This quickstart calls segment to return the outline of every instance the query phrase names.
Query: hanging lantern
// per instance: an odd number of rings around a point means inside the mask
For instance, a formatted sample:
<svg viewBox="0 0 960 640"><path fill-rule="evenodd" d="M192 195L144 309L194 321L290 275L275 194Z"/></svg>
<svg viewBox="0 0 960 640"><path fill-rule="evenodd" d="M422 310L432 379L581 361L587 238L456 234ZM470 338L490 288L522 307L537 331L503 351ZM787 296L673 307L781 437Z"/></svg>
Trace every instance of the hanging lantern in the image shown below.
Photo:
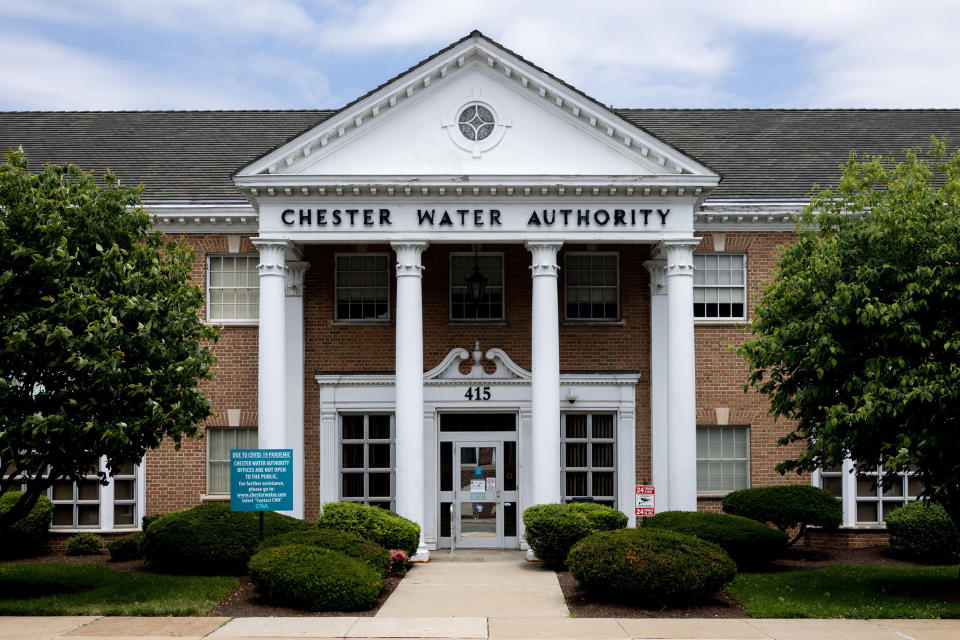
<svg viewBox="0 0 960 640"><path fill-rule="evenodd" d="M478 251L475 245L475 262L472 273L464 279L467 287L467 291L470 301L474 304L478 303L482 298L485 292L486 284L488 280L479 270L478 257Z"/></svg>

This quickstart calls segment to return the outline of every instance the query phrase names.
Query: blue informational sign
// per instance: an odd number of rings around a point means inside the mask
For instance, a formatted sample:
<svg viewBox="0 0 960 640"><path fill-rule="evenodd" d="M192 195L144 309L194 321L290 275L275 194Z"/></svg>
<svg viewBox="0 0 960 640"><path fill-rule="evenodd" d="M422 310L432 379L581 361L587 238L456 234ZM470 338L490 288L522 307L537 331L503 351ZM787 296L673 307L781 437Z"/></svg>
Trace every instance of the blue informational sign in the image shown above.
<svg viewBox="0 0 960 640"><path fill-rule="evenodd" d="M231 511L289 511L293 509L293 449L235 449L230 451L231 459L230 482L231 486Z"/></svg>

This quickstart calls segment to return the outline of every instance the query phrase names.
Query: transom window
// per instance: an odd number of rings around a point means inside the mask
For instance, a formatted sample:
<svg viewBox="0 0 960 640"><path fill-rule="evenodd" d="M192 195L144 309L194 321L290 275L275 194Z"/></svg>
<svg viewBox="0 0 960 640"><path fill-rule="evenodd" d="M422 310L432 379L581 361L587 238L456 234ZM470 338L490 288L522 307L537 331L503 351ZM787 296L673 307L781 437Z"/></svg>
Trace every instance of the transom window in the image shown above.
<svg viewBox="0 0 960 640"><path fill-rule="evenodd" d="M614 507L616 498L615 491L616 462L615 447L615 415L608 413L589 414L565 413L563 417L562 439L562 483L565 502L587 501Z"/></svg>
<svg viewBox="0 0 960 640"><path fill-rule="evenodd" d="M618 253L566 253L565 258L564 270L565 278L565 299L566 319L571 320L619 320L619 298Z"/></svg>
<svg viewBox="0 0 960 640"><path fill-rule="evenodd" d="M336 256L336 305L335 315L337 320L389 320L389 262L387 254L340 254Z"/></svg>
<svg viewBox="0 0 960 640"><path fill-rule="evenodd" d="M236 256L208 256L207 284L208 320L216 322L249 322L258 320L259 306L259 283L257 269L260 258L256 255L240 255Z"/></svg>
<svg viewBox="0 0 960 640"><path fill-rule="evenodd" d="M746 255L740 254L694 253L694 317L705 319L746 319L746 314Z"/></svg>
<svg viewBox="0 0 960 640"><path fill-rule="evenodd" d="M450 319L455 320L502 320L504 316L504 259L502 253L450 253ZM473 272L475 263L481 274L487 278L483 293L477 301L471 300L466 280Z"/></svg>
<svg viewBox="0 0 960 640"><path fill-rule="evenodd" d="M706 426L697 428L697 493L724 493L749 487L749 428L740 426Z"/></svg>
<svg viewBox="0 0 960 640"><path fill-rule="evenodd" d="M819 471L819 486L837 497L844 504L844 524L881 524L891 511L917 499L923 488L919 478L907 472L897 474L883 483L881 468L874 472L862 473L849 473L840 465ZM853 469L853 464L848 462L849 468Z"/></svg>
<svg viewBox="0 0 960 640"><path fill-rule="evenodd" d="M341 418L340 457L341 501L353 501L393 510L395 494L393 473L394 461L393 435L394 431L393 418L391 414L342 414Z"/></svg>
<svg viewBox="0 0 960 640"><path fill-rule="evenodd" d="M207 444L207 493L211 495L221 495L230 493L230 450L235 449L258 449L258 434L256 428L218 428L207 428L205 437Z"/></svg>

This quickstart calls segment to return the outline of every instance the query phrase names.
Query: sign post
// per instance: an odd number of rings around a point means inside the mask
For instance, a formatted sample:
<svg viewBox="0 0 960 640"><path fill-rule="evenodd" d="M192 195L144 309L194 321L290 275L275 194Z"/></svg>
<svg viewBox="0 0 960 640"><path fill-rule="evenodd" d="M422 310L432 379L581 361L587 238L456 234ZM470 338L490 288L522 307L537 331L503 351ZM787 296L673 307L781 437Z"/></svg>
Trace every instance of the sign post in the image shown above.
<svg viewBox="0 0 960 640"><path fill-rule="evenodd" d="M230 451L231 459L230 481L231 489L231 511L259 511L259 538L262 543L264 536L263 511L288 511L293 509L293 449L235 449Z"/></svg>
<svg viewBox="0 0 960 640"><path fill-rule="evenodd" d="M643 518L641 526L645 526L647 517L655 515L655 487L651 485L636 485L635 490L635 515Z"/></svg>

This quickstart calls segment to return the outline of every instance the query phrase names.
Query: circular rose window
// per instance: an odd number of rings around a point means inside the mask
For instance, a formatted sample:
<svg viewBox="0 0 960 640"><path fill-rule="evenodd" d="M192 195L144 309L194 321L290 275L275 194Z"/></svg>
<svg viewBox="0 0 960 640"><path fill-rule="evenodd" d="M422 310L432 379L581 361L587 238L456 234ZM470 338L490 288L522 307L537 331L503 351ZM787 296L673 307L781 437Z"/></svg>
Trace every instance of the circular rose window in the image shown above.
<svg viewBox="0 0 960 640"><path fill-rule="evenodd" d="M480 104L471 104L464 108L461 112L458 118L458 122L459 130L466 139L473 141L481 141L487 138L493 133L495 125L495 118L488 108Z"/></svg>

